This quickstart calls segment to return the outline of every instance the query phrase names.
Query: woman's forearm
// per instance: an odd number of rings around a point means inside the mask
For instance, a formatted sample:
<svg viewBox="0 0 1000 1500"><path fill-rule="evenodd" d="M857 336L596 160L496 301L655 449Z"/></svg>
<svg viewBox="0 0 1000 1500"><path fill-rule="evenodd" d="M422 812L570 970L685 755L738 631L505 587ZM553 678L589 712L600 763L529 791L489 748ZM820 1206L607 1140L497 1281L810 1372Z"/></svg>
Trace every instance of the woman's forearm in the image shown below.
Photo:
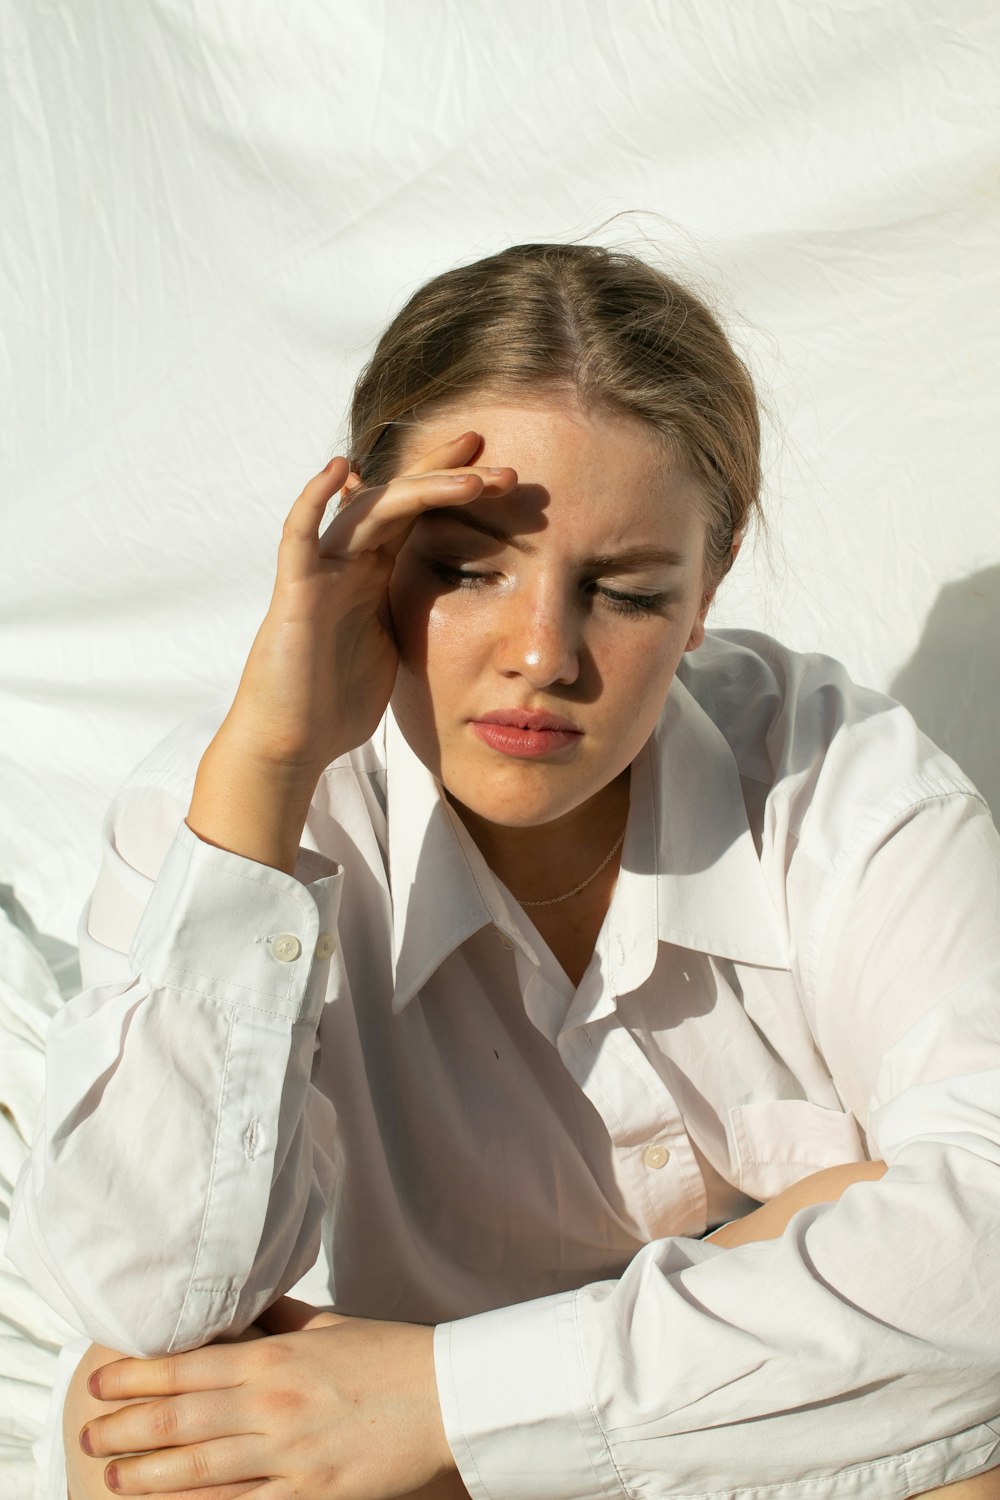
<svg viewBox="0 0 1000 1500"><path fill-rule="evenodd" d="M302 831L318 778L261 764L253 755L252 747L239 745L226 738L223 726L205 751L198 770L186 823L198 837L213 845L293 875Z"/></svg>
<svg viewBox="0 0 1000 1500"><path fill-rule="evenodd" d="M857 1182L879 1180L887 1170L886 1162L878 1160L849 1163L821 1170L802 1179L755 1211L722 1227L705 1238L711 1242L729 1248L756 1241L780 1237L791 1218L801 1209L816 1203L836 1201L847 1188Z"/></svg>

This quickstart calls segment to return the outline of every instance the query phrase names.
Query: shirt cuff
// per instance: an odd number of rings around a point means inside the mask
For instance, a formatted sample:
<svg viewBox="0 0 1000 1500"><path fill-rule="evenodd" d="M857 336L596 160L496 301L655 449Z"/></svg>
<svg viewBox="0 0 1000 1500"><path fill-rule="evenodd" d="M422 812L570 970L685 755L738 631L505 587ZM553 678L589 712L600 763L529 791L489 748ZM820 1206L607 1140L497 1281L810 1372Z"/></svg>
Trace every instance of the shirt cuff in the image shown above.
<svg viewBox="0 0 1000 1500"><path fill-rule="evenodd" d="M302 849L295 869L310 878L323 869L336 871L304 884L294 876L202 841L183 820L165 857L128 952L131 964L155 986L169 985L294 1022L311 1016L323 1006L327 966L337 947L337 926L344 871L316 851ZM312 971L322 971L325 983L310 985Z"/></svg>
<svg viewBox="0 0 1000 1500"><path fill-rule="evenodd" d="M593 1409L577 1328L576 1290L440 1324L435 1330L434 1347L438 1394L446 1435L463 1482L475 1500L562 1500L569 1494L577 1500L601 1500L626 1494Z"/></svg>

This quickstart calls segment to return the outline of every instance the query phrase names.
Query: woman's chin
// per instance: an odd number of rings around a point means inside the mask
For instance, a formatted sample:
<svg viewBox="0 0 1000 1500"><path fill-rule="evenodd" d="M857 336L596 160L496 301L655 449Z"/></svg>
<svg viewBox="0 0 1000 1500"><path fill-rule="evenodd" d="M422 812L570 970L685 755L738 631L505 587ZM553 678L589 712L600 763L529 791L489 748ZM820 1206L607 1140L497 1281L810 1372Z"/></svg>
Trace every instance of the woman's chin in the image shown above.
<svg viewBox="0 0 1000 1500"><path fill-rule="evenodd" d="M571 808L553 805L551 801L498 799L489 795L477 796L474 792L463 794L444 785L449 801L460 815L500 827L528 829L549 824Z"/></svg>
<svg viewBox="0 0 1000 1500"><path fill-rule="evenodd" d="M618 778L595 785L591 780L583 784L575 780L571 785L562 779L538 777L537 768L533 776L468 778L456 776L442 781L449 800L459 813L499 827L529 829L553 824L576 813L603 793L613 797L610 787Z"/></svg>

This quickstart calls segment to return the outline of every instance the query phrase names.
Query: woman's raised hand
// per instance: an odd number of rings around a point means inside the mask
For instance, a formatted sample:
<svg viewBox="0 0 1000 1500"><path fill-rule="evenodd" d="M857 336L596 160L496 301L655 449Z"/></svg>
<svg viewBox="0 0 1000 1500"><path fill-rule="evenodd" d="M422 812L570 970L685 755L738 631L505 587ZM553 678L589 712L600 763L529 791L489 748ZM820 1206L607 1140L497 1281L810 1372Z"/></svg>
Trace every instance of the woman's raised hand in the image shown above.
<svg viewBox="0 0 1000 1500"><path fill-rule="evenodd" d="M259 763L305 777L318 776L330 761L370 738L385 711L395 680L399 659L388 606L388 587L396 556L419 517L428 509L467 503L483 495L500 496L518 483L515 470L466 467L482 442L479 434L470 431L428 452L407 473L368 489L339 456L305 486L286 518L279 547L276 579L268 611L255 639L224 727L230 738L235 734ZM341 505L325 532L319 533L327 502L341 490Z"/></svg>

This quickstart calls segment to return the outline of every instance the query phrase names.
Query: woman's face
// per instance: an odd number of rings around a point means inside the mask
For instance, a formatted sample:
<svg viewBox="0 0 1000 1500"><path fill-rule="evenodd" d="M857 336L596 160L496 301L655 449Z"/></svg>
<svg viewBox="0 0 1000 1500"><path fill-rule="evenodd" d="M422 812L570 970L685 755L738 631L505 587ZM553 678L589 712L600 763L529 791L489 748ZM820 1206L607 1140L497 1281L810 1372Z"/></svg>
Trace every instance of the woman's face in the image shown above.
<svg viewBox="0 0 1000 1500"><path fill-rule="evenodd" d="M409 745L456 801L490 823L526 827L548 823L599 797L633 760L655 726L681 655L701 644L709 598L703 576L705 522L694 478L668 461L643 425L612 415L586 416L575 406L486 402L485 398L424 422L407 438L398 471L403 474L426 452L466 429L482 434L484 445L473 466L512 466L519 484L507 495L430 512L417 523L399 555L390 585L390 606L401 658L391 708ZM555 716L573 727L563 735L533 735L518 727L484 726L484 716L524 710Z"/></svg>

